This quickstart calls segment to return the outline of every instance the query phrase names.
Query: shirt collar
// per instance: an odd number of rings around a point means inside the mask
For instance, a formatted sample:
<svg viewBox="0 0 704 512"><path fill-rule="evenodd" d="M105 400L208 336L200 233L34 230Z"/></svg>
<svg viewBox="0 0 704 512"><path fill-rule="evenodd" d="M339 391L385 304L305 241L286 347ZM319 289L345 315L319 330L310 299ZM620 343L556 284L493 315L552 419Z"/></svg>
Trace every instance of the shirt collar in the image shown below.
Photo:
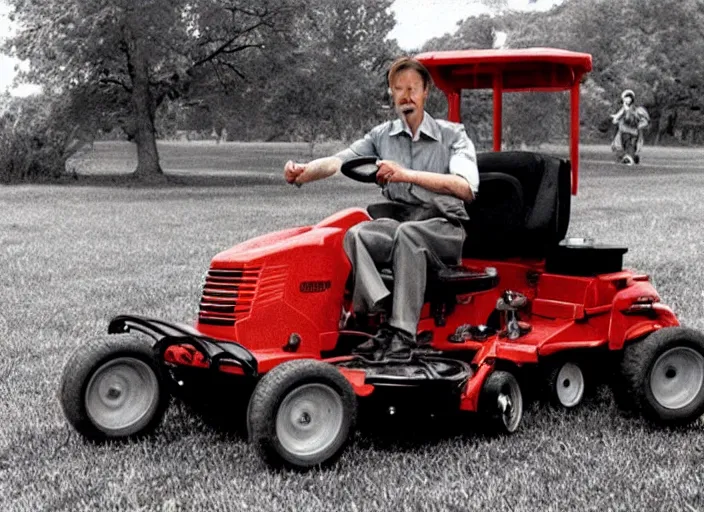
<svg viewBox="0 0 704 512"><path fill-rule="evenodd" d="M436 141L440 140L440 132L439 127L434 119L428 113L424 111L424 116L420 126L419 127L419 135L424 135ZM405 132L412 137L412 133L405 120L406 119L398 118L393 121L389 134L391 136L395 136Z"/></svg>

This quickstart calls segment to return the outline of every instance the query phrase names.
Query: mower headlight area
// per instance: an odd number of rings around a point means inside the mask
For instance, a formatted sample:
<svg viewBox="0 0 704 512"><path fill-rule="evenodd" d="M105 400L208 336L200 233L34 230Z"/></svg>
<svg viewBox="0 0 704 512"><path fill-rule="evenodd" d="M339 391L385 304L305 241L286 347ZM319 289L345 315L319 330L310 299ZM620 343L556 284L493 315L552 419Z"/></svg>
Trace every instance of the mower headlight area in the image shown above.
<svg viewBox="0 0 704 512"><path fill-rule="evenodd" d="M657 302L659 302L659 298L651 296L639 296L636 300L632 302L630 306L622 310L622 313L626 315L648 315L653 313L654 309L653 305Z"/></svg>

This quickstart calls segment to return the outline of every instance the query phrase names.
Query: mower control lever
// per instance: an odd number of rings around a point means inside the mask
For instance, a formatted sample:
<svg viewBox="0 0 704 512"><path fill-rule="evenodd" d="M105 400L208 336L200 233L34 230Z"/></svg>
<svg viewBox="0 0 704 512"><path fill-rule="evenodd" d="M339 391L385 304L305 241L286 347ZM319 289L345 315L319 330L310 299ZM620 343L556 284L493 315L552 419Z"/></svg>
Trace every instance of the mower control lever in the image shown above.
<svg viewBox="0 0 704 512"><path fill-rule="evenodd" d="M496 305L496 309L503 312L502 317L504 329L499 333L500 337L506 337L512 341L530 332L531 326L524 322L519 321L518 316L518 311L526 306L528 301L527 297L520 293L509 290L506 290L498 300Z"/></svg>
<svg viewBox="0 0 704 512"><path fill-rule="evenodd" d="M527 303L527 298L525 295L509 290L505 290L500 298L497 302L496 308L501 311L516 311L524 307Z"/></svg>

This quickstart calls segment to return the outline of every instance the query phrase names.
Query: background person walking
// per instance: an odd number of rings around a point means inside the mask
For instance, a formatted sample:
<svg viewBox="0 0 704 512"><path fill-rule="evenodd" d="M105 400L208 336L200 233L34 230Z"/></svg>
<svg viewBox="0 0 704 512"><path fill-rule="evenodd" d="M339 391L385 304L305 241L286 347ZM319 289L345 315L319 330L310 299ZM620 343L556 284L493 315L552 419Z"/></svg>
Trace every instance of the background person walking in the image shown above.
<svg viewBox="0 0 704 512"><path fill-rule="evenodd" d="M640 158L639 154L644 142L644 138L643 134L645 129L649 125L650 119L649 115L645 108L635 106L635 95L632 90L628 89L622 92L621 97L623 103L621 109L615 114L611 115L613 124L618 125L618 129L612 143L611 150L618 153L618 161L627 165L639 164Z"/></svg>

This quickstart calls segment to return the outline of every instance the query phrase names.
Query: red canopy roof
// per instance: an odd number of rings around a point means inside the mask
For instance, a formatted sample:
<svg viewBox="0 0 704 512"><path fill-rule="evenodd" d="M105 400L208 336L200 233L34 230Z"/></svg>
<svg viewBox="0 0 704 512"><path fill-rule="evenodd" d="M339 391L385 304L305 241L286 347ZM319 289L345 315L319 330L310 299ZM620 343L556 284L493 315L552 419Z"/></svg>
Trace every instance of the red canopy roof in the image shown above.
<svg viewBox="0 0 704 512"><path fill-rule="evenodd" d="M461 89L490 89L495 87L497 77L503 91L558 90L567 90L586 73L592 70L592 59L590 54L550 48L530 48L524 49L489 50L464 50L421 53L415 57L429 69L437 87L446 92Z"/></svg>
<svg viewBox="0 0 704 512"><path fill-rule="evenodd" d="M420 54L414 57L427 67L436 86L445 93L448 100L448 120L461 123L460 108L460 90L465 89L492 89L494 109L493 138L495 152L502 149L502 92L535 91L570 91L570 156L572 168L572 193L576 195L578 186L579 150L579 89L582 76L592 70L592 57L588 54L550 48L528 48L524 49L490 50L468 50L429 52Z"/></svg>

